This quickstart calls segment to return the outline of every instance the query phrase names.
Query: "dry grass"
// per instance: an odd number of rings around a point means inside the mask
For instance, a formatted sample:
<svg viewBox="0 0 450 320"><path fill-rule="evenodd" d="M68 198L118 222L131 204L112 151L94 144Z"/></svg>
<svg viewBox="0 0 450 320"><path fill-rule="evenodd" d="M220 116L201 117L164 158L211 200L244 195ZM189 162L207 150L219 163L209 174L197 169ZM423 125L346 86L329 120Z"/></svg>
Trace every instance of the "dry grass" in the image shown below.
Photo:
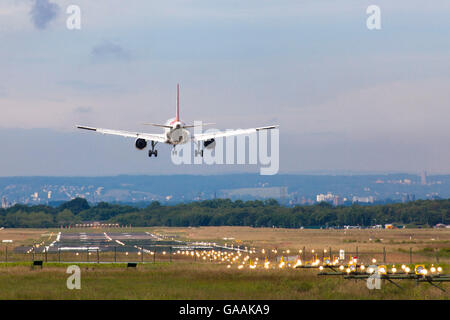
<svg viewBox="0 0 450 320"><path fill-rule="evenodd" d="M413 281L405 281L400 284L406 289L401 290L387 283L380 290L368 291L364 281L357 282L343 279L339 277L323 278L318 277L315 271L294 269L286 270L245 270L228 269L221 265L185 263L173 264L154 264L140 265L137 270L128 270L123 266L81 266L81 290L67 290L66 285L67 275L64 267L55 266L32 270L26 266L0 267L0 282L2 286L0 293L0 299L219 299L223 300L234 299L449 299L448 295L427 284L416 286Z"/></svg>

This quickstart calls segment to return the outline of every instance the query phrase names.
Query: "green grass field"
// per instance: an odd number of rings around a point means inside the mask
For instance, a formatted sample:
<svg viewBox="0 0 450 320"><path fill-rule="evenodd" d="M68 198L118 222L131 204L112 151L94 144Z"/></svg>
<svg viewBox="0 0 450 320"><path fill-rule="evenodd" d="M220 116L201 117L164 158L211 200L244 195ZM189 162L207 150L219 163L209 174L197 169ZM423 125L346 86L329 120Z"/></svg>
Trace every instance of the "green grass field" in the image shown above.
<svg viewBox="0 0 450 320"><path fill-rule="evenodd" d="M416 284L411 279L399 282L404 289L400 289L386 282L380 290L368 290L364 281L345 280L340 277L319 277L316 270L306 270L292 269L286 270L242 269L227 269L225 265L219 265L204 263L178 263L162 263L138 265L138 269L127 269L125 264L80 264L81 272L81 290L68 290L65 284L69 276L66 272L67 265L53 263L45 265L42 269L38 268L32 269L30 263L0 264L0 299L224 299L228 300L237 299L449 299L450 295L426 283ZM444 289L450 290L448 283L443 285ZM448 270L449 265L443 267Z"/></svg>

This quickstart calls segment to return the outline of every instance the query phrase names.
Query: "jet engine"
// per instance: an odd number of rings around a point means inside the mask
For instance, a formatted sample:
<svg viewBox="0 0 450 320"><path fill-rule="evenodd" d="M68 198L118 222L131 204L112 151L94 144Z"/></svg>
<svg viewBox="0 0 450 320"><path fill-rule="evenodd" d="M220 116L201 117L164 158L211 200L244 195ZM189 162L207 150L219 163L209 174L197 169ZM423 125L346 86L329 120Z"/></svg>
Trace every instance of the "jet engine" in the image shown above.
<svg viewBox="0 0 450 320"><path fill-rule="evenodd" d="M147 141L144 139L138 138L135 143L135 147L140 150L145 149L147 145Z"/></svg>
<svg viewBox="0 0 450 320"><path fill-rule="evenodd" d="M214 149L216 145L215 139L210 139L205 141L204 142L204 147L208 149Z"/></svg>

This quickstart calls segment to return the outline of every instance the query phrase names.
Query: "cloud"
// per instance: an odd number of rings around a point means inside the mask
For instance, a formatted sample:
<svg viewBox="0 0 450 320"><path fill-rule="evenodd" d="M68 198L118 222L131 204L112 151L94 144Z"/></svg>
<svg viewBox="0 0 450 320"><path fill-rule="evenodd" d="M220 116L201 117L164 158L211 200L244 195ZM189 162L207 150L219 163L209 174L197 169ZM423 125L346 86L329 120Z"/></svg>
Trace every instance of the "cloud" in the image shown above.
<svg viewBox="0 0 450 320"><path fill-rule="evenodd" d="M118 44L108 41L106 41L93 47L91 53L93 58L97 60L115 59L120 60L130 60L130 55L128 51Z"/></svg>
<svg viewBox="0 0 450 320"><path fill-rule="evenodd" d="M42 30L46 28L50 22L56 18L60 10L60 8L57 4L49 2L49 0L34 0L34 3L31 9L30 13L31 19L35 27Z"/></svg>

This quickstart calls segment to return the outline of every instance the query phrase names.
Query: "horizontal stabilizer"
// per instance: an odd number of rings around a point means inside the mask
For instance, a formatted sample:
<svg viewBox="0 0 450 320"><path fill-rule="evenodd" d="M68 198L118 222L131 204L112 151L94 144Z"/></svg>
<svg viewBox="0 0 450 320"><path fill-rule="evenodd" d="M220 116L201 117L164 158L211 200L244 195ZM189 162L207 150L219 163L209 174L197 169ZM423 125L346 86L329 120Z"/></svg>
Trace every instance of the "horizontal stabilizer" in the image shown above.
<svg viewBox="0 0 450 320"><path fill-rule="evenodd" d="M145 125L149 125L157 127L170 128L168 129L172 128L172 126L163 124L146 123L144 123L142 124Z"/></svg>

